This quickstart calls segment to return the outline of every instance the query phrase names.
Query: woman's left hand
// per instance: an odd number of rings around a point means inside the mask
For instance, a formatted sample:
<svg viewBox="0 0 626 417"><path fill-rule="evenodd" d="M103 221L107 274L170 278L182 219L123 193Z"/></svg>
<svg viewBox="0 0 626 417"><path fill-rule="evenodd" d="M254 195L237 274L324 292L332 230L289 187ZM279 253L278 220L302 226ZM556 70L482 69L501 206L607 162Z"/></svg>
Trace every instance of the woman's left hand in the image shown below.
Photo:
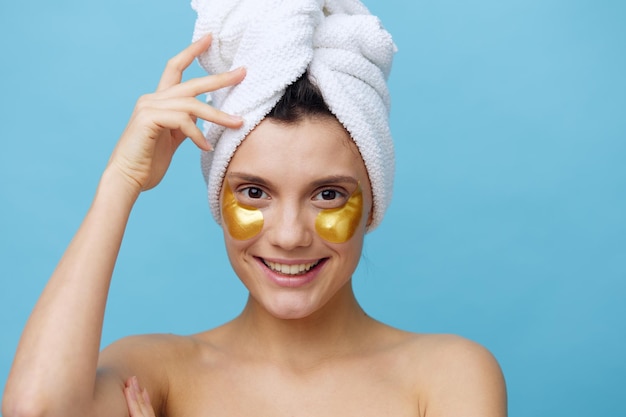
<svg viewBox="0 0 626 417"><path fill-rule="evenodd" d="M124 389L124 393L127 403L130 417L155 417L155 413L150 400L147 390L140 387L137 377L133 376L128 379Z"/></svg>

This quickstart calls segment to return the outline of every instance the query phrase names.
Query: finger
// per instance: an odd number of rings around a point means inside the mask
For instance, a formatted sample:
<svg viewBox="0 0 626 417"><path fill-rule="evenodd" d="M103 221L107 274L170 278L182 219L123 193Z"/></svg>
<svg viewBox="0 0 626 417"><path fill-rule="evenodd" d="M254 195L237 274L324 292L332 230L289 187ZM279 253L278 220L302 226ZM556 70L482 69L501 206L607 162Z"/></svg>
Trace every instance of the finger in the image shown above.
<svg viewBox="0 0 626 417"><path fill-rule="evenodd" d="M145 416L150 417L155 417L155 415L148 392L145 388L144 388L142 392L143 404L146 406L142 408L143 411Z"/></svg>
<svg viewBox="0 0 626 417"><path fill-rule="evenodd" d="M184 121L178 129L184 136L189 138L194 144L204 151L211 151L214 149L211 145L206 139L203 134L200 130L195 123L191 122ZM176 144L180 146L180 143Z"/></svg>
<svg viewBox="0 0 626 417"><path fill-rule="evenodd" d="M140 386L137 378L133 376L133 382L132 386L134 393L134 398L136 399L137 407L142 417L150 416L151 412L151 404L145 388L142 389Z"/></svg>
<svg viewBox="0 0 626 417"><path fill-rule="evenodd" d="M155 110L153 109L163 110L167 110L189 114L193 122L198 118L205 120L231 128L238 128L242 125L243 121L241 117L231 115L215 108L194 98L187 97L181 98L173 98L162 100L153 100L148 103L142 104L144 111Z"/></svg>
<svg viewBox="0 0 626 417"><path fill-rule="evenodd" d="M182 83L174 85L164 90L159 91L157 95L159 97L190 96L198 96L202 94L238 84L246 77L246 68L240 67L227 72L192 79Z"/></svg>
<svg viewBox="0 0 626 417"><path fill-rule="evenodd" d="M192 118L186 112L177 112L169 110L154 109L151 116L154 124L157 129L166 129L174 131L179 130L185 137L189 137L201 150L208 151L212 150L211 146L207 141L202 133ZM177 142L174 147L177 147L181 142Z"/></svg>
<svg viewBox="0 0 626 417"><path fill-rule="evenodd" d="M124 387L124 395L126 400L129 413L129 417L141 417L141 411L139 407L136 399L136 395L131 387Z"/></svg>
<svg viewBox="0 0 626 417"><path fill-rule="evenodd" d="M207 35L193 43L168 61L157 88L158 91L165 89L173 85L180 83L184 70L202 53L207 50L211 43L212 38L211 35Z"/></svg>
<svg viewBox="0 0 626 417"><path fill-rule="evenodd" d="M124 393L128 408L130 417L142 417L142 413L140 405L139 405L137 392L131 377L128 380L124 389Z"/></svg>

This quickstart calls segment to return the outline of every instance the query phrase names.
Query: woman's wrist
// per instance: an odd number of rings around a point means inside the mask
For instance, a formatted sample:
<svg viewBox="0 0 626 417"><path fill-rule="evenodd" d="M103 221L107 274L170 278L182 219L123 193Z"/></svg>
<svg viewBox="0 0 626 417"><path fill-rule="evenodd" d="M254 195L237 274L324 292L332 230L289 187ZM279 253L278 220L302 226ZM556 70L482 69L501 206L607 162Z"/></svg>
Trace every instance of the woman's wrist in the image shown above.
<svg viewBox="0 0 626 417"><path fill-rule="evenodd" d="M111 166L108 166L103 173L100 180L96 194L96 200L102 199L110 204L113 203L117 203L128 206L131 209L142 190L139 185L128 179L118 170Z"/></svg>

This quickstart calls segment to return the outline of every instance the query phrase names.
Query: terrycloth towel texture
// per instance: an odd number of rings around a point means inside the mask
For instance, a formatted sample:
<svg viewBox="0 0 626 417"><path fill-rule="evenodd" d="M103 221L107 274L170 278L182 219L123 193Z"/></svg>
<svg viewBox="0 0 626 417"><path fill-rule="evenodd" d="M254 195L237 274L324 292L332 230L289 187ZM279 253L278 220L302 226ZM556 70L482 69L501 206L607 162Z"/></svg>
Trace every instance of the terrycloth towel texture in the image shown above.
<svg viewBox="0 0 626 417"><path fill-rule="evenodd" d="M199 62L208 73L214 74L245 66L248 74L239 85L211 93L212 105L228 113L243 116L245 125L239 129L227 129L213 123L205 123L204 132L207 139L215 148L214 152L204 152L202 156L202 169L207 182L211 210L217 222L221 223L219 197L226 169L237 147L245 137L271 110L283 95L286 87L294 82L307 70L320 90L330 110L345 127L358 147L366 166L372 187L374 202L373 220L368 230L374 229L380 222L391 198L394 172L394 153L388 120L390 101L386 83L396 49L390 35L359 0L192 0L192 7L198 14L193 37L195 41L210 32L214 38L208 51L199 57Z"/></svg>

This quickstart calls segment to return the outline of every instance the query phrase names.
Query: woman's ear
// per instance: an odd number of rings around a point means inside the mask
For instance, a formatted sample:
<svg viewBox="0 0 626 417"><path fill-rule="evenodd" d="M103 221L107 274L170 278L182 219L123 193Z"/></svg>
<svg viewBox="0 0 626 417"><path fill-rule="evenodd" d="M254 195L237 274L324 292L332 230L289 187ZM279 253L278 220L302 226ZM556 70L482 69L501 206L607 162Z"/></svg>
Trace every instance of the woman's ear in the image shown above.
<svg viewBox="0 0 626 417"><path fill-rule="evenodd" d="M367 228L372 224L373 220L373 212L374 214L373 206L373 202L370 208L368 215L368 218L366 224L366 228Z"/></svg>

